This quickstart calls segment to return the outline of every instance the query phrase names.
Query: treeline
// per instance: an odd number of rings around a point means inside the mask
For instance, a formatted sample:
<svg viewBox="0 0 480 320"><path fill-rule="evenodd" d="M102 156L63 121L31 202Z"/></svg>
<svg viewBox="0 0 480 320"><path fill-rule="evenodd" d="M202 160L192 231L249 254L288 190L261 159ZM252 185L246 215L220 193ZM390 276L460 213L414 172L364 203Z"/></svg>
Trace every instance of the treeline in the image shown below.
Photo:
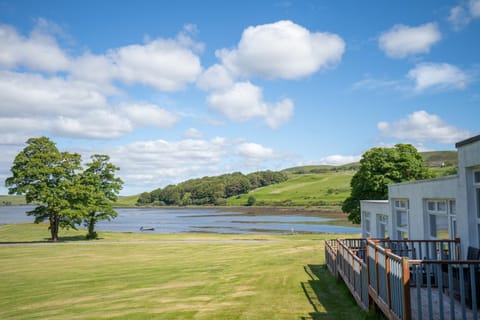
<svg viewBox="0 0 480 320"><path fill-rule="evenodd" d="M252 190L261 187L283 182L288 179L286 174L268 170L251 173L246 175L239 172L217 176L188 180L177 185L169 185L164 188L159 188L149 192L145 192L140 195L137 201L137 206L148 205L168 206L173 205L177 206L198 205L226 205L226 199L233 196L247 193Z"/></svg>

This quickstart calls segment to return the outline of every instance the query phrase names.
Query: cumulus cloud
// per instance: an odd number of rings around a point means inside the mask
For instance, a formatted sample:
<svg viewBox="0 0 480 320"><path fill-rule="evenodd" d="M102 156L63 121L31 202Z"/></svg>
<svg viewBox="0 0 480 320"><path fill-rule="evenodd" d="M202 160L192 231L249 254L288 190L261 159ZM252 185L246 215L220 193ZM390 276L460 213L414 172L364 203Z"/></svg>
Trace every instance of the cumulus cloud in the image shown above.
<svg viewBox="0 0 480 320"><path fill-rule="evenodd" d="M202 139L204 134L195 128L190 128L186 130L183 135L185 137L183 138L192 139Z"/></svg>
<svg viewBox="0 0 480 320"><path fill-rule="evenodd" d="M218 50L216 54L221 60L224 66L237 76L259 76L270 79L276 78L289 79L298 79L309 75L323 68L334 65L340 61L345 50L345 43L342 38L335 34L330 33L312 32L290 21L281 21L274 23L248 27L244 31L236 49L231 50L225 49Z"/></svg>
<svg viewBox="0 0 480 320"><path fill-rule="evenodd" d="M404 25L396 25L389 30L381 34L378 41L379 42L379 46L390 58L403 58L407 56L422 53L428 53L434 44L441 40L441 34L436 23L428 23L416 27L412 27Z"/></svg>
<svg viewBox="0 0 480 320"><path fill-rule="evenodd" d="M451 144L464 139L470 136L470 132L455 127L448 124L438 116L424 111L417 111L407 116L407 117L396 122L379 122L377 126L381 134L386 137L391 137L401 139L412 140L418 142L424 142L428 141L437 142L444 144Z"/></svg>
<svg viewBox="0 0 480 320"><path fill-rule="evenodd" d="M146 103L139 103L135 104L124 104L120 105L119 109L119 113L123 115L136 126L143 126L154 125L161 128L167 128L173 126L179 119L179 117L171 112L170 112L155 105Z"/></svg>
<svg viewBox="0 0 480 320"><path fill-rule="evenodd" d="M97 108L103 108L106 104L106 99L104 95L98 92L95 88L84 82L66 80L60 77L45 77L39 74L19 73L4 71L0 71L0 114L17 115L27 115L38 114L49 115L61 113L72 115L78 114L87 110Z"/></svg>
<svg viewBox="0 0 480 320"><path fill-rule="evenodd" d="M3 50L0 50L0 66L7 68L14 68L18 66L22 66L41 71L54 72L67 69L69 65L69 58L58 45L54 37L47 33L42 29L37 26L27 38L17 33L15 29L7 25L0 25L0 46Z"/></svg>
<svg viewBox="0 0 480 320"><path fill-rule="evenodd" d="M237 148L239 154L247 158L252 159L260 159L271 158L274 154L273 150L269 148L263 147L263 146L256 143L241 143Z"/></svg>
<svg viewBox="0 0 480 320"><path fill-rule="evenodd" d="M224 115L231 120L236 121L245 121L257 117L263 117L270 127L275 128L279 126L289 119L293 114L293 110L294 106L292 101L288 99L284 99L275 104L268 104L263 101L263 94L261 88L254 85L249 82L239 82L227 90L211 94L207 100L212 109Z"/></svg>
<svg viewBox="0 0 480 320"><path fill-rule="evenodd" d="M144 45L132 45L113 50L109 52L108 56L117 67L118 78L128 83L140 83L151 86L163 91L176 91L182 89L188 82L194 82L201 71L201 66L199 58L188 48L174 40L158 39Z"/></svg>
<svg viewBox="0 0 480 320"><path fill-rule="evenodd" d="M415 91L422 91L430 88L449 89L464 89L467 85L469 81L468 75L460 69L455 66L445 63L423 63L418 65L413 69L408 72L407 77L415 82Z"/></svg>
<svg viewBox="0 0 480 320"><path fill-rule="evenodd" d="M246 170L251 168L251 164L255 162L255 169L269 161L279 158L272 149L252 142L232 140L221 137L217 137L210 139L187 139L175 141L159 140L138 141L106 150L113 162L121 168L120 177L129 183L124 191L128 194L132 194L165 186L169 184L176 183L192 178L201 177L207 175L215 175L235 171L247 172Z"/></svg>
<svg viewBox="0 0 480 320"><path fill-rule="evenodd" d="M450 11L450 14L448 20L451 24L454 30L458 31L468 25L471 21L480 17L480 0L471 0L467 3L463 4L453 7Z"/></svg>
<svg viewBox="0 0 480 320"><path fill-rule="evenodd" d="M326 165L340 165L357 162L361 160L361 155L331 155L320 159L319 164Z"/></svg>
<svg viewBox="0 0 480 320"><path fill-rule="evenodd" d="M203 73L199 78L197 82L198 87L204 90L218 90L225 89L230 87L234 84L234 80L232 76L228 70L224 66L219 64L215 64L209 68L205 71Z"/></svg>

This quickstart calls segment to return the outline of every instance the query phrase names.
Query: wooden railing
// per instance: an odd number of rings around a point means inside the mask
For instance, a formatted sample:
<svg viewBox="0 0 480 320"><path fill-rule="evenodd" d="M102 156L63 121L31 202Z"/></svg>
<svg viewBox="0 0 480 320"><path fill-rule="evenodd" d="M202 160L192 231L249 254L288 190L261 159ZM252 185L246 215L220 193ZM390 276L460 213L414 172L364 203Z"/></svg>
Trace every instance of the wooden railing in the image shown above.
<svg viewBox="0 0 480 320"><path fill-rule="evenodd" d="M390 319L478 319L477 300L480 296L480 261L460 261L460 240L404 240L374 239L339 239L335 240L327 240L325 248L326 260L329 270L343 280L361 308L367 310L374 304Z"/></svg>
<svg viewBox="0 0 480 320"><path fill-rule="evenodd" d="M365 310L368 310L369 306L369 300L367 282L367 269L366 264L363 258L365 254L365 239L345 239L341 240L338 240L337 257L337 273L342 278L359 305Z"/></svg>

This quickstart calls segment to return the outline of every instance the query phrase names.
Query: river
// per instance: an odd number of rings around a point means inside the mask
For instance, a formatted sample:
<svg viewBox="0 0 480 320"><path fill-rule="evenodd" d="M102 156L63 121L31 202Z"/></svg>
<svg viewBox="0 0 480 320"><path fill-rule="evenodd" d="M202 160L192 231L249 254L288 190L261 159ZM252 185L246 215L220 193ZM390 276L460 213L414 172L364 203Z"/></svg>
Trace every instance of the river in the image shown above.
<svg viewBox="0 0 480 320"><path fill-rule="evenodd" d="M353 226L336 225L336 219L295 214L267 215L255 215L242 212L236 212L227 210L187 208L183 209L145 208L121 208L116 210L119 216L110 221L102 221L97 223L96 230L101 231L128 232L140 232L140 228L154 229L145 232L168 233L197 232L228 233L278 234L297 233L336 233L347 234L360 233L360 228ZM33 222L34 218L26 215L26 211L33 210L32 206L0 206L0 225L7 224Z"/></svg>

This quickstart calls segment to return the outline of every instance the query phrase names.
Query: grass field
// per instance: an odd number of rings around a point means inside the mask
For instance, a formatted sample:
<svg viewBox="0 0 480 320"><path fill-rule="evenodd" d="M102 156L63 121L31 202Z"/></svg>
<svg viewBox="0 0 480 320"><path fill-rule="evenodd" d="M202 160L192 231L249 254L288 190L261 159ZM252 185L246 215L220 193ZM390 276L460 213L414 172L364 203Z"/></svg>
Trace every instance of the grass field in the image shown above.
<svg viewBox="0 0 480 320"><path fill-rule="evenodd" d="M153 234L99 233L102 239L88 243L78 240L84 237L84 230L61 232L59 244L41 243L49 236L45 225L21 224L0 227L0 242L7 243L0 246L0 319L365 319L370 317L358 308L345 287L329 274L324 265L323 240L332 236L318 234L284 236L258 235L174 234L169 235Z"/></svg>
<svg viewBox="0 0 480 320"><path fill-rule="evenodd" d="M271 205L306 206L320 206L324 207L330 205L336 207L350 195L350 181L355 171L343 171L335 172L330 172L311 174L290 174L288 180L282 183L256 189L247 194L228 199L228 205L245 205L251 195L255 196L257 200L257 204Z"/></svg>

